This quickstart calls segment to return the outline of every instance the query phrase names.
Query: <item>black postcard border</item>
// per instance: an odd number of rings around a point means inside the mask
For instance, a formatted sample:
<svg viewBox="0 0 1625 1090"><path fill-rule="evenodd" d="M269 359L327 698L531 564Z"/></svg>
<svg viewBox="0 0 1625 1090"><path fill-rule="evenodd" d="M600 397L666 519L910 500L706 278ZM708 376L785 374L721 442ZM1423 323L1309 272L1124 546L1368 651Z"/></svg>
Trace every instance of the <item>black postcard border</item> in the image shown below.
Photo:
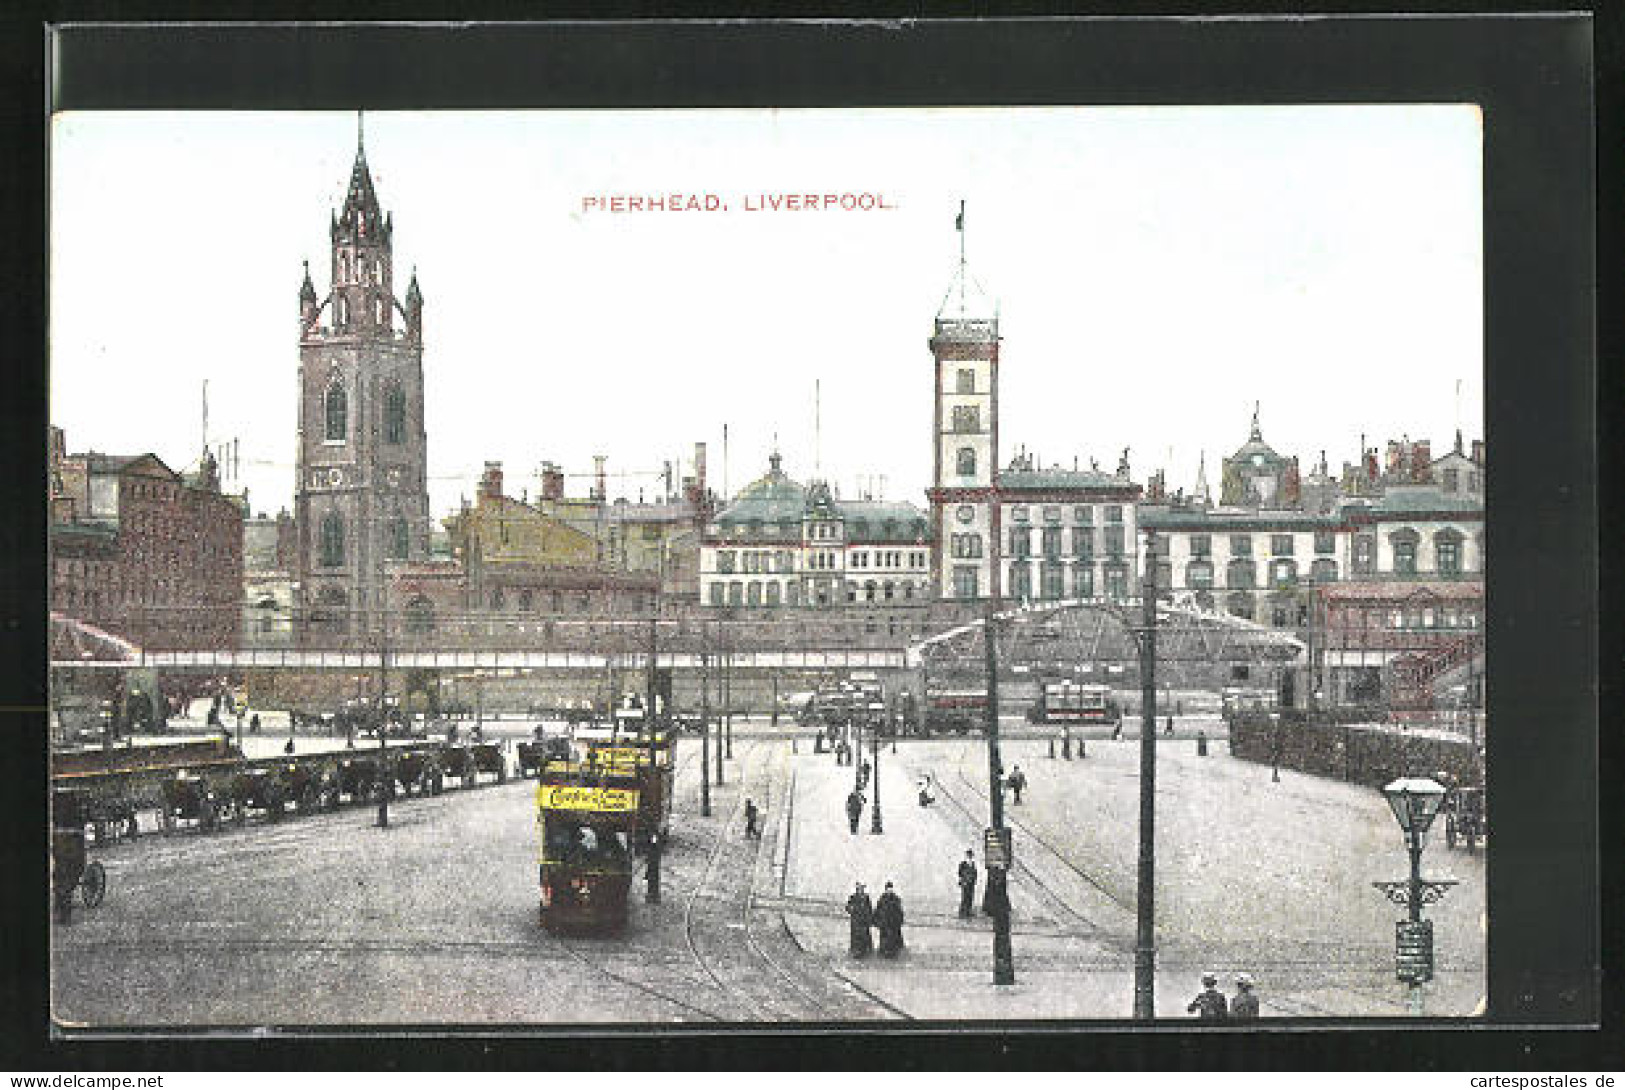
<svg viewBox="0 0 1625 1090"><path fill-rule="evenodd" d="M1149 1033L1079 1024L1080 1038L1045 1027L938 1030L921 1036L850 1030L838 1038L777 1032L633 1037L394 1039L386 1066L412 1067L499 1060L533 1066L559 1054L594 1067L749 1065L974 1067L1034 1064L1059 1067L1438 1066L1526 1066L1537 1041L1548 1065L1589 1053L1590 1033L1481 1032L1486 1028L1592 1024L1618 1013L1618 998L1602 995L1597 789L1617 783L1617 743L1599 737L1597 426L1618 389L1617 369L1600 373L1610 397L1596 398L1593 29L1618 53L1617 25L1570 15L1188 20L549 24L495 25L132 25L6 26L15 89L5 109L17 180L0 206L35 229L18 235L9 279L4 443L18 517L0 523L4 725L13 741L1 758L13 784L39 780L44 704L43 436L45 421L45 90L58 108L339 109L530 107L959 105L1241 102L1476 101L1485 107L1486 410L1490 457L1489 518L1490 805L1497 817L1489 867L1491 1016L1485 1024L1398 1031L1357 1024L1334 1033L1196 1034L1168 1025ZM29 1053L94 1066L377 1066L377 1045L341 1036L268 1042L144 1040L35 1042ZM27 1030L44 1016L44 949L8 942L4 952L9 1025ZM39 873L45 838L30 825L38 800L18 790L5 795L11 826L33 836L7 840L0 863L16 873ZM22 904L13 882L6 907L17 925L44 934L44 897ZM128 15L127 9L59 5L38 15L52 21ZM1605 68L1598 85L1604 110L1618 106L1618 80ZM1603 249L1601 269L1617 290L1616 246ZM1619 182L1617 155L1604 148L1604 177ZM312 5L286 5L279 18L312 18ZM1617 878L1608 870L1609 906L1617 904ZM1604 239L1620 242L1612 216Z"/></svg>

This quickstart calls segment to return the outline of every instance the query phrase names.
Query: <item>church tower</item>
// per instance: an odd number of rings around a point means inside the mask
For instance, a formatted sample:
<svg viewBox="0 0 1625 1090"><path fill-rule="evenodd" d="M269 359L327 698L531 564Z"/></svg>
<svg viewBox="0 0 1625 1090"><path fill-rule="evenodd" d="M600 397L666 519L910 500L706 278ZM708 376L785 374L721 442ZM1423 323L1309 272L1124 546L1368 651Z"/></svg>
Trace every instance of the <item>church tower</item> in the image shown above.
<svg viewBox="0 0 1625 1090"><path fill-rule="evenodd" d="M359 118L357 151L342 210L330 216L330 289L319 297L307 264L299 295L299 396L296 504L298 606L311 632L364 634L378 631L384 610L399 614L405 603L386 601L385 562L426 559L430 535L422 358L422 299L414 270L403 307L393 294L392 216L382 212L365 157L364 135Z"/></svg>
<svg viewBox="0 0 1625 1090"><path fill-rule="evenodd" d="M998 377L999 339L997 310L968 272L964 252L964 203L955 224L960 236L960 258L956 275L937 315L929 345L934 361L933 475L929 496L933 523L933 569L938 575L938 597L975 600L999 593L1000 520L996 492L998 468Z"/></svg>

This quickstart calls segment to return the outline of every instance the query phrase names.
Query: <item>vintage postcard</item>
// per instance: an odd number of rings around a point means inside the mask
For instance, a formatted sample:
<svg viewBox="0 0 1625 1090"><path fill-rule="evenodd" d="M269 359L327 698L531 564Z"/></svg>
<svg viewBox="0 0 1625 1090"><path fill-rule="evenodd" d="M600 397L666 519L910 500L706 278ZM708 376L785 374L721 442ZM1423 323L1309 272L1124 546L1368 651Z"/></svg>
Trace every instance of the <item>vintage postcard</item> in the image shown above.
<svg viewBox="0 0 1625 1090"><path fill-rule="evenodd" d="M1473 104L517 111L61 111L51 123L49 499L52 843L51 1015L58 1029L303 1027L1166 1022L1474 1018L1487 997L1485 863L1495 844L1486 800L1483 116Z"/></svg>

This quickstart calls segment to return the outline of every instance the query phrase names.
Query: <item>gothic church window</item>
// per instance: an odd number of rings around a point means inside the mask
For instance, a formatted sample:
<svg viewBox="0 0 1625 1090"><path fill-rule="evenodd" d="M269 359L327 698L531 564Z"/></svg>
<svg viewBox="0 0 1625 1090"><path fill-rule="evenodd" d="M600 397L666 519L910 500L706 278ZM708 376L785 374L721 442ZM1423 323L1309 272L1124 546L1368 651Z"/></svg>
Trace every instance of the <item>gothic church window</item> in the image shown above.
<svg viewBox="0 0 1625 1090"><path fill-rule="evenodd" d="M392 559L404 559L408 556L409 548L409 534L407 522L404 518L395 518L390 522L389 545L389 554Z"/></svg>
<svg viewBox="0 0 1625 1090"><path fill-rule="evenodd" d="M347 436L347 398L342 385L336 382L328 388L325 397L325 438L329 441L343 442Z"/></svg>
<svg viewBox="0 0 1625 1090"><path fill-rule="evenodd" d="M344 561L344 529L342 519L336 514L329 514L324 516L321 523L320 542L320 551L322 566L334 567L342 565Z"/></svg>
<svg viewBox="0 0 1625 1090"><path fill-rule="evenodd" d="M404 392L398 387L393 386L387 391L385 409L385 441L392 444L399 444L405 442L406 428L405 424L406 408L406 400Z"/></svg>

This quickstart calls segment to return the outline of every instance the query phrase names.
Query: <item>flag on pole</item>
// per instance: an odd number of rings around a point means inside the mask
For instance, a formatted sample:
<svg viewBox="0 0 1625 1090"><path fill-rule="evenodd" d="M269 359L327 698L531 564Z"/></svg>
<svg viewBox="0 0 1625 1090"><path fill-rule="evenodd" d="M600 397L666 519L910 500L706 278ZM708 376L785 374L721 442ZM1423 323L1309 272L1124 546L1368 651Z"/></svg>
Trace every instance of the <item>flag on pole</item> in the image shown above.
<svg viewBox="0 0 1625 1090"><path fill-rule="evenodd" d="M962 199L960 209L956 219L956 230L962 232L964 229L965 207L965 203Z"/></svg>

